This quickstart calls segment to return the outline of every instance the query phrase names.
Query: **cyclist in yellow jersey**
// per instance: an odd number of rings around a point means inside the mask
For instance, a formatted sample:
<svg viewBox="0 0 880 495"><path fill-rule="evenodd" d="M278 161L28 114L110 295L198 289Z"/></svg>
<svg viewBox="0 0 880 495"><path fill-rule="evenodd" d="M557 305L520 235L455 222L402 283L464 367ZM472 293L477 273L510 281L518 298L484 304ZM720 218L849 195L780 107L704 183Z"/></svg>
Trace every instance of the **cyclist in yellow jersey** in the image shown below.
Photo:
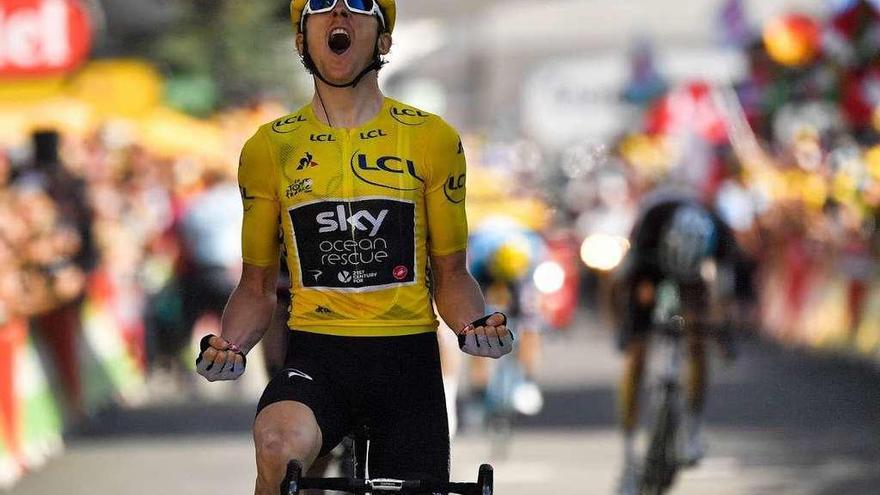
<svg viewBox="0 0 880 495"><path fill-rule="evenodd" d="M466 249L467 227L463 205L465 167L456 132L439 118L386 97L377 116L355 129L334 129L319 121L310 105L295 114L262 126L243 149L239 177L247 209L243 239L244 262L258 266L273 265L280 252L276 237L260 230L275 230L280 214L283 239L292 241L287 247L287 258L295 294L289 323L299 330L326 334L356 336L392 336L435 331L436 325L427 288L428 256L446 256Z"/></svg>
<svg viewBox="0 0 880 495"><path fill-rule="evenodd" d="M461 349L466 353L497 358L511 351L513 337L502 314L485 315L483 295L466 269L465 160L461 142L455 130L438 117L382 95L376 77L390 48L396 13L394 0L293 0L290 5L298 52L316 81L313 102L296 112L261 126L242 149L239 179L244 208L243 236L243 274L224 311L220 335L204 338L196 369L210 381L236 379L244 372L245 355L259 341L268 326L274 308L280 249L285 249L291 281L291 303L289 343L284 369L273 377L261 398L253 427L258 471L255 494L276 494L289 459L299 459L307 470L317 457L327 454L346 435L367 427L370 441L366 463L369 477L449 479L449 442L432 299L445 323L457 333Z"/></svg>

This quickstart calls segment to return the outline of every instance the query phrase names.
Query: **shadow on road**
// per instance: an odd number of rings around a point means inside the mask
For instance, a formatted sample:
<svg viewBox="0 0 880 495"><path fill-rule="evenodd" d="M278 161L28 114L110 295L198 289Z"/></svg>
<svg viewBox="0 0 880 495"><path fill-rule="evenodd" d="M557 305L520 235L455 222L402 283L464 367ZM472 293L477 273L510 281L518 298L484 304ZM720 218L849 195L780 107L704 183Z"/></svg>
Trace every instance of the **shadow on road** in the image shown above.
<svg viewBox="0 0 880 495"><path fill-rule="evenodd" d="M864 364L811 355L758 341L746 343L736 365L728 369L719 366L714 369L707 414L708 422L715 427L731 429L759 429L827 432L844 429L880 439L880 372ZM114 409L105 411L74 433L73 437L112 437L131 436L196 435L212 433L236 433L250 431L257 404L239 403L193 402L155 405L134 409ZM617 393L614 385L558 388L545 389L545 407L538 416L520 418L518 425L529 429L569 429L613 428L617 423Z"/></svg>
<svg viewBox="0 0 880 495"><path fill-rule="evenodd" d="M128 409L115 408L104 411L69 436L72 440L131 437L158 438L156 437L241 433L250 432L257 404L241 403L224 403L192 402L185 404L167 404Z"/></svg>

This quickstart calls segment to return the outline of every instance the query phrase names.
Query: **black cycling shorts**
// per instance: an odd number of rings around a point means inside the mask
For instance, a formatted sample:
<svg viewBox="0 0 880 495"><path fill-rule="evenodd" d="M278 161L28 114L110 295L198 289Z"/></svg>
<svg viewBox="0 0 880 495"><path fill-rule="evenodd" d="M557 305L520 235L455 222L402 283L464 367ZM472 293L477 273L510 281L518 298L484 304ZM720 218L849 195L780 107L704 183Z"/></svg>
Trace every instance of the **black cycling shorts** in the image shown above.
<svg viewBox="0 0 880 495"><path fill-rule="evenodd" d="M326 455L347 436L360 433L366 426L370 440L367 467L370 477L421 478L445 481L449 480L449 435L437 337L434 332L405 336L383 337L346 337L291 331L285 366L268 384L259 402L257 414L271 404L282 401L298 401L312 408L324 439L320 455Z"/></svg>

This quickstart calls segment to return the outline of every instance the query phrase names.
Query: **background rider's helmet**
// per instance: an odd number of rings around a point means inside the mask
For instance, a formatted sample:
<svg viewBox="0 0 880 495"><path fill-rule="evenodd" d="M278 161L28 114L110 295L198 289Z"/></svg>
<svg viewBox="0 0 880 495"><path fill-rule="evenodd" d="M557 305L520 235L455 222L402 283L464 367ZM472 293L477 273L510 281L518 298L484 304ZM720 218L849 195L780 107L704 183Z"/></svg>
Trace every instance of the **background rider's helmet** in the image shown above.
<svg viewBox="0 0 880 495"><path fill-rule="evenodd" d="M533 256L531 247L528 239L524 237L512 237L498 247L492 255L489 264L489 272L492 278L497 281L512 282L520 279L524 277L530 272L533 262Z"/></svg>
<svg viewBox="0 0 880 495"><path fill-rule="evenodd" d="M537 232L506 215L491 215L471 225L471 230L468 241L468 270L483 287L497 282L506 283L516 283L531 275L537 263L541 262L545 254L543 241Z"/></svg>
<svg viewBox="0 0 880 495"><path fill-rule="evenodd" d="M716 247L718 234L716 227L709 213L704 209L695 205L687 205L677 209L672 218L663 232L658 249L660 268L666 273L683 281L693 281L700 277L702 262L713 254Z"/></svg>
<svg viewBox="0 0 880 495"><path fill-rule="evenodd" d="M395 0L374 0L379 5L385 20L385 29L389 34L393 33L396 19L396 7ZM300 28L302 13L306 5L309 0L291 0L290 5L291 22L296 33L300 33Z"/></svg>

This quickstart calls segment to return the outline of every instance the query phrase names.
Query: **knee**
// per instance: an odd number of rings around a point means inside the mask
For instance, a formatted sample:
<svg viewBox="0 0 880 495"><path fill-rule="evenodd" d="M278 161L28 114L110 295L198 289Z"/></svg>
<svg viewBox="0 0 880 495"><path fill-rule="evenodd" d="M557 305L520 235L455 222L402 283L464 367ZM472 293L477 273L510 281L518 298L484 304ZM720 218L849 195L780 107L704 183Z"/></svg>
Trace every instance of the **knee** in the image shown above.
<svg viewBox="0 0 880 495"><path fill-rule="evenodd" d="M255 431L255 447L258 466L267 467L284 466L292 459L300 460L307 467L317 455L320 448L320 440L318 432L303 426L292 426L268 428Z"/></svg>

